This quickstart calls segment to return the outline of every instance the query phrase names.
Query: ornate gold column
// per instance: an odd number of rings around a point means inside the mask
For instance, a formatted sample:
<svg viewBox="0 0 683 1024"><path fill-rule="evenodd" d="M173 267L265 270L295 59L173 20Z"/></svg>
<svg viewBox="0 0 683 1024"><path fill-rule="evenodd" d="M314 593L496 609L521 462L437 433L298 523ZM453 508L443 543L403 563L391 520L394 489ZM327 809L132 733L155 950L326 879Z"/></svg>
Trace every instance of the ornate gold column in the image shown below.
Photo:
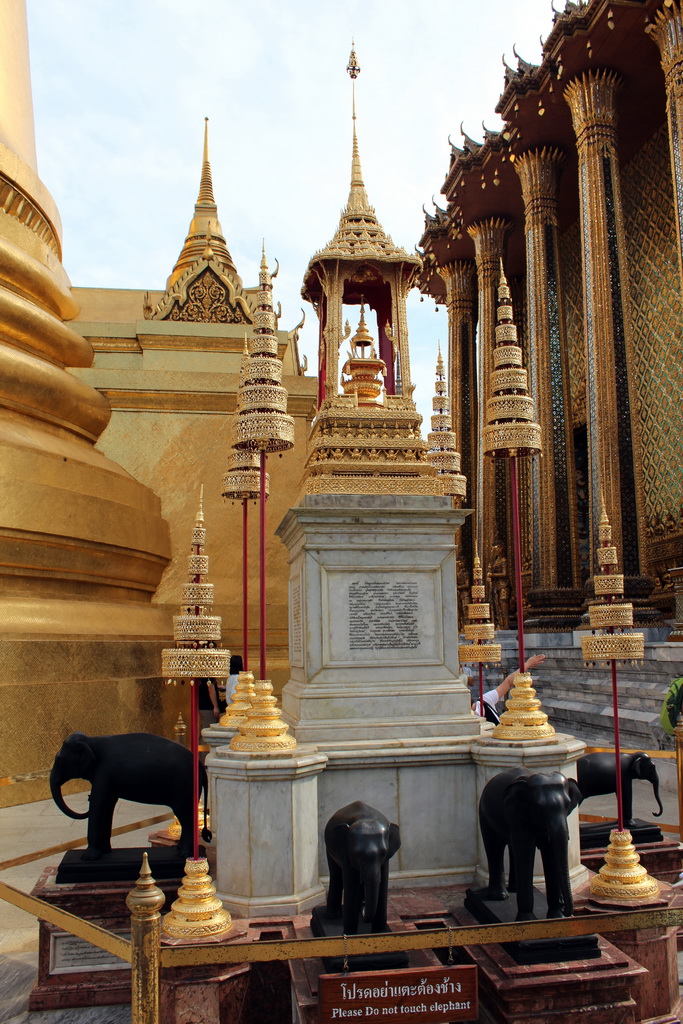
<svg viewBox="0 0 683 1024"><path fill-rule="evenodd" d="M667 98L667 110L672 177L674 192L674 205L676 214L679 267L683 287L683 139L681 133L683 129L683 17L680 3L676 0L671 0L670 5L662 7L657 13L648 30L660 51L661 64L664 72Z"/></svg>
<svg viewBox="0 0 683 1024"><path fill-rule="evenodd" d="M477 415L477 380L475 342L476 320L476 267L474 261L456 260L442 267L438 271L446 286L448 319L448 360L447 369L448 393L451 399L452 422L461 455L462 472L468 480L465 506L472 507L477 490L476 473ZM474 527L473 517L468 517L462 528L462 552L469 567L473 564L472 531Z"/></svg>
<svg viewBox="0 0 683 1024"><path fill-rule="evenodd" d="M481 397L488 394L495 334L497 288L506 239L511 227L510 223L502 219L489 219L469 226L467 230L474 242L478 285L478 319L477 392L480 397L477 410L477 448L475 458L476 491L473 496L478 518L478 549L481 554L482 566L486 574L491 564L491 553L495 541L505 546L507 537L505 468L503 464L484 463L482 442L485 404Z"/></svg>
<svg viewBox="0 0 683 1024"><path fill-rule="evenodd" d="M640 576L644 567L644 524L642 520L641 460L637 418L630 380L632 370L630 297L617 148L616 98L621 81L615 72L598 70L582 74L570 82L563 93L570 107L578 148L585 335L587 362L587 408L590 482L592 576L596 571L595 556L599 524L601 491L614 529L615 541L623 553L625 575Z"/></svg>
<svg viewBox="0 0 683 1024"><path fill-rule="evenodd" d="M557 198L559 178L564 156L560 150L546 147L522 154L514 164L520 179L525 210L530 388L542 434L543 459L534 460L530 466L532 504L535 512L532 518L532 575L529 599L540 627L578 625L578 608L572 617L559 591L577 587L578 571L572 429L568 363L559 264L557 225Z"/></svg>

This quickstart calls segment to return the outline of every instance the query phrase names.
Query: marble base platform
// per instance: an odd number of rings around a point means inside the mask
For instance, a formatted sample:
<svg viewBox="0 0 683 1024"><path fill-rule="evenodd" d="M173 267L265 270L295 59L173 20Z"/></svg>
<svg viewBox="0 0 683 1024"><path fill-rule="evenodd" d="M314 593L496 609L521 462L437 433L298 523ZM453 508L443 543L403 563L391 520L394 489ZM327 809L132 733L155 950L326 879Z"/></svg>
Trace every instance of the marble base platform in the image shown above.
<svg viewBox="0 0 683 1024"><path fill-rule="evenodd" d="M232 914L244 917L300 914L323 900L324 891L319 879L318 862L318 779L328 759L313 746L300 746L295 750L277 755L237 752L223 746L209 753L206 762L209 779L213 829L217 854L215 883L218 897Z"/></svg>
<svg viewBox="0 0 683 1024"><path fill-rule="evenodd" d="M328 870L323 838L325 824L338 809L355 800L362 800L380 811L399 826L402 845L390 862L390 883L395 886L428 886L472 882L477 863L476 768L471 756L471 738L450 738L395 740L391 742L359 742L325 750L329 761L318 782L318 856L321 876L327 876Z"/></svg>

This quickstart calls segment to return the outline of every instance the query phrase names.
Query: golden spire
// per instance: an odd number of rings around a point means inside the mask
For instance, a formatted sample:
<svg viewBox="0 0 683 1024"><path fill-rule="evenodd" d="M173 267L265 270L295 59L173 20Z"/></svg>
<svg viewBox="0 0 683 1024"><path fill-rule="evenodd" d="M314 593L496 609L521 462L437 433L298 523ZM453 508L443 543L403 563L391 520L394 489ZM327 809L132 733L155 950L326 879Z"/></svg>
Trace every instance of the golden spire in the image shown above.
<svg viewBox="0 0 683 1024"><path fill-rule="evenodd" d="M205 119L202 168L198 195L193 218L189 227L187 236L175 266L167 281L167 291L191 267L204 257L208 245L213 257L233 279L241 285L241 280L237 274L236 269L226 243L218 217L218 211L214 196L208 146L208 118Z"/></svg>
<svg viewBox="0 0 683 1024"><path fill-rule="evenodd" d="M395 245L379 223L375 210L371 205L363 182L356 126L355 81L361 71L353 45L346 70L352 79L352 158L350 191L346 205L342 212L336 233L328 245L314 256L309 264L309 268L319 260L326 257L359 259L372 258L393 262L421 265L420 258Z"/></svg>
<svg viewBox="0 0 683 1024"><path fill-rule="evenodd" d="M457 449L456 435L452 429L452 422L450 398L447 394L444 365L439 344L436 372L435 395L433 399L433 414L431 418L432 431L426 436L429 447L426 457L429 463L434 466L444 487L444 494L452 496L460 505L466 494L466 478L461 472L461 457Z"/></svg>

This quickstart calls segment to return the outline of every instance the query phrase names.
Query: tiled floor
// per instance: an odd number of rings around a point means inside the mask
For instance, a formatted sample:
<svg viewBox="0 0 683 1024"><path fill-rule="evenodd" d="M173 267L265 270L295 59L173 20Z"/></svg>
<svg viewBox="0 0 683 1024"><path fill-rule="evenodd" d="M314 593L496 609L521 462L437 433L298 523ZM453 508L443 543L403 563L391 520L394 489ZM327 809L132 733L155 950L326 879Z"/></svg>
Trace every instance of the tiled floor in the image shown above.
<svg viewBox="0 0 683 1024"><path fill-rule="evenodd" d="M29 1013L26 1008L28 995L37 971L38 923L33 917L0 900L0 1024L130 1024L130 1007L106 1007ZM62 858L61 852L17 866L5 866L8 861L84 837L87 823L68 818L50 801L0 809L0 880L26 892L30 892L46 866L57 864ZM167 812L167 808L120 801L115 814L114 827L132 824ZM654 803L651 787L645 783L635 783L634 788L634 814L650 821ZM113 838L114 847L147 846L148 834L161 826L148 826ZM584 803L582 809L586 814L613 815L615 805L613 797L598 797ZM664 822L675 823L679 819L676 794L663 790ZM84 810L87 804L87 793L69 796L68 803L75 810Z"/></svg>

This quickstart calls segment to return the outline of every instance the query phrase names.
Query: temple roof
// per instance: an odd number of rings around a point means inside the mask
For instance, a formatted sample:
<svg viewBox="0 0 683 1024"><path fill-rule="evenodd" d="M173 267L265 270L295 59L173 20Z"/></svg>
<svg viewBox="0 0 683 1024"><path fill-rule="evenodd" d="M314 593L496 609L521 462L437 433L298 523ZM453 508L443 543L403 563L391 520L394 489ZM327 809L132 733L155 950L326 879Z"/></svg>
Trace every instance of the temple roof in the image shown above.
<svg viewBox="0 0 683 1024"><path fill-rule="evenodd" d="M224 272L231 277L241 286L241 282L226 243L218 217L217 207L213 192L212 177L208 149L208 118L205 118L203 161L197 202L184 244L166 286L169 290L180 277L203 256L209 238L213 256L223 267Z"/></svg>
<svg viewBox="0 0 683 1024"><path fill-rule="evenodd" d="M356 129L355 103L353 117L353 142L350 192L334 236L327 245L313 256L309 264L308 271L317 263L326 259L346 259L359 260L372 259L385 262L401 262L420 266L420 256L410 254L404 249L395 245L379 223L375 210L370 204L363 180Z"/></svg>

